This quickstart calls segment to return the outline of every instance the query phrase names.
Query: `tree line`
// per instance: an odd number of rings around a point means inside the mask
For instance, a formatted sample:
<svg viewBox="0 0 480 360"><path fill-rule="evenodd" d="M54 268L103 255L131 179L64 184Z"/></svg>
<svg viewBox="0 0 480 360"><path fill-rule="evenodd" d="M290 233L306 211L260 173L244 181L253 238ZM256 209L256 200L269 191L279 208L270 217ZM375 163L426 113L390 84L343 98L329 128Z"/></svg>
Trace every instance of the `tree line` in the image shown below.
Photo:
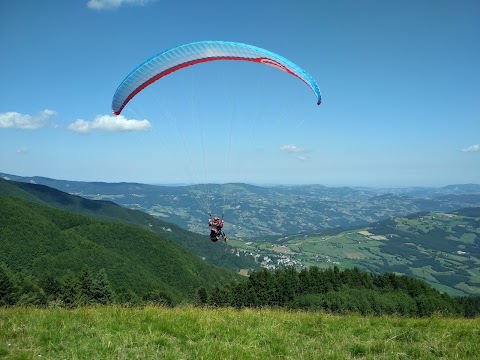
<svg viewBox="0 0 480 360"><path fill-rule="evenodd" d="M25 272L14 272L4 264L0 263L0 306L57 306L69 308L74 308L84 306L94 306L116 304L134 306L147 303L160 304L169 306L173 304L172 298L166 293L159 291L152 291L139 295L133 292L130 288L122 287L115 291L110 282L104 269L95 272L90 268L86 266L77 274L69 270L59 278L50 273L37 278Z"/></svg>
<svg viewBox="0 0 480 360"><path fill-rule="evenodd" d="M299 271L293 268L279 269L272 271L264 269L253 272L245 281L234 281L223 287L216 287L210 294L203 288L197 292L197 299L200 304L209 306L242 308L275 307L314 311L322 311L339 314L354 313L365 315L392 315L425 317L437 313L454 316L474 317L480 315L480 296L452 297L433 288L423 281L404 275L397 275L393 273L374 274L361 271L357 268L341 270L337 267L322 269L315 266Z"/></svg>
<svg viewBox="0 0 480 360"><path fill-rule="evenodd" d="M272 271L264 268L251 273L249 277L241 281L233 281L223 286L217 286L209 293L203 286L198 290L195 298L190 300L197 306L251 308L270 307L341 314L356 313L364 315L393 315L423 317L438 313L449 316L475 317L480 315L480 296L452 297L433 288L423 281L404 275L397 275L393 273L375 274L361 271L357 268L341 270L337 267L322 269L315 266L298 271L292 267ZM25 272L11 270L4 263L0 263L0 306L59 306L69 308L117 304L125 306L138 306L149 304L172 306L176 304L170 295L160 290L152 290L141 295L127 287L113 288L104 269L95 272L86 265L78 274L70 270L59 278L50 272L37 278Z"/></svg>

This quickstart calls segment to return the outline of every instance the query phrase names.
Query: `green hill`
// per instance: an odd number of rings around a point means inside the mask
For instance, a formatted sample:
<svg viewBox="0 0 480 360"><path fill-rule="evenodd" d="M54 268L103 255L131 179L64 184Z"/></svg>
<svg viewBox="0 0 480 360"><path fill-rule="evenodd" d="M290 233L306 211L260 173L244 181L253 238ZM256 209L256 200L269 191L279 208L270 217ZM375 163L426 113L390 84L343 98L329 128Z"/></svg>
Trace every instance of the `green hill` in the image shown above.
<svg viewBox="0 0 480 360"><path fill-rule="evenodd" d="M241 269L254 268L258 267L253 258L242 254L235 253L235 249L228 245L211 242L208 236L189 232L176 225L161 220L141 211L128 209L109 201L97 200L91 200L78 196L72 195L44 185L32 184L5 180L0 177L0 193L11 196L73 212L93 216L99 219L120 222L141 227L152 231L165 238L173 241L187 248L211 264L225 267L237 271Z"/></svg>
<svg viewBox="0 0 480 360"><path fill-rule="evenodd" d="M175 301L191 298L201 286L208 289L231 280L237 276L233 272L211 265L182 247L150 230L117 222L100 221L88 216L73 213L7 195L0 195L0 263L5 263L10 270L40 279L52 274L58 279L69 271L79 274L86 266L96 272L104 268L114 290L127 289L141 295L156 291L162 292ZM19 195L22 191L10 187L10 191L14 191Z"/></svg>

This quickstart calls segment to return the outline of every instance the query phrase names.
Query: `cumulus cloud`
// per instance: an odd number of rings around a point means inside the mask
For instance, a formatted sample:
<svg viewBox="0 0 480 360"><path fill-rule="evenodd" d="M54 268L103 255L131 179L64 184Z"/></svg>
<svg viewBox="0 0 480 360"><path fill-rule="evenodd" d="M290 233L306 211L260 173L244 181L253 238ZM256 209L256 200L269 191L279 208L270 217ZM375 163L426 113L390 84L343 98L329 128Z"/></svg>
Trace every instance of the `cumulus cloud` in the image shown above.
<svg viewBox="0 0 480 360"><path fill-rule="evenodd" d="M19 148L16 151L17 154L24 154L28 153L29 149L27 147L23 146Z"/></svg>
<svg viewBox="0 0 480 360"><path fill-rule="evenodd" d="M288 153L301 153L305 151L303 148L297 147L298 146L291 144L287 144L289 145L284 145L280 147L280 150L284 151Z"/></svg>
<svg viewBox="0 0 480 360"><path fill-rule="evenodd" d="M141 6L145 5L152 0L89 0L87 3L87 7L91 9L99 10L103 10L114 9L121 7L123 5Z"/></svg>
<svg viewBox="0 0 480 360"><path fill-rule="evenodd" d="M137 131L146 131L151 129L151 125L148 120L127 120L124 116L98 115L94 120L90 121L79 119L68 126L68 129L75 132L86 134L96 131L114 132Z"/></svg>
<svg viewBox="0 0 480 360"><path fill-rule="evenodd" d="M465 152L480 152L480 144L475 144L477 145L473 145L463 149L462 151Z"/></svg>
<svg viewBox="0 0 480 360"><path fill-rule="evenodd" d="M303 148L297 146L293 144L288 144L280 147L280 150L289 154L296 154L296 159L300 161L305 161L309 159L309 157L304 153L308 152Z"/></svg>
<svg viewBox="0 0 480 360"><path fill-rule="evenodd" d="M49 121L52 116L56 115L56 111L45 109L38 114L33 116L28 114L23 114L16 112L12 112L0 113L0 128L16 128L21 129L32 130L40 128L47 126Z"/></svg>

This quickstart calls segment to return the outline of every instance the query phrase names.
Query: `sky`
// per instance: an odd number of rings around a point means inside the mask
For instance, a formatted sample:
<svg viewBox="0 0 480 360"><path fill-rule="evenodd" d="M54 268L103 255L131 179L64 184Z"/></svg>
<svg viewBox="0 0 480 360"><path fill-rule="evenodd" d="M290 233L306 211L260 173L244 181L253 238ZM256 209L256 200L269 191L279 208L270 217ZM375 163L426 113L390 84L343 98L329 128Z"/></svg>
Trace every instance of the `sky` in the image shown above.
<svg viewBox="0 0 480 360"><path fill-rule="evenodd" d="M390 0L295 0L186 0L182 1L152 0L0 0L0 172L23 176L41 176L66 180L168 184L218 182L242 182L254 184L318 184L330 186L368 186L381 187L438 186L480 182L480 2L473 0ZM279 54L303 68L316 80L322 94L322 104L317 107L314 93L300 80L273 67L240 61L218 61L196 65L175 72L150 85L131 100L119 117L112 114L111 103L115 91L125 77L142 62L165 50L185 43L202 40L225 40L251 44Z"/></svg>

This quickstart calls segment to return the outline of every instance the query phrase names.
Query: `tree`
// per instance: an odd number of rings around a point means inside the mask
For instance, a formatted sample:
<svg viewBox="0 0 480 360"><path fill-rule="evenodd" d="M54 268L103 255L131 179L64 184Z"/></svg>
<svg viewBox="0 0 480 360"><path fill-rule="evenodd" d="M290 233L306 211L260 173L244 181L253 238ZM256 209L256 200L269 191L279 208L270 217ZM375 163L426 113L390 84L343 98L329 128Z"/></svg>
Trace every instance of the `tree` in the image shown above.
<svg viewBox="0 0 480 360"><path fill-rule="evenodd" d="M97 274L93 282L92 286L93 286L92 290L93 302L104 305L112 303L113 299L113 291L107 277L106 271L102 268Z"/></svg>
<svg viewBox="0 0 480 360"><path fill-rule="evenodd" d="M121 287L116 293L116 303L129 307L139 305L141 302L140 298L130 289L125 287Z"/></svg>
<svg viewBox="0 0 480 360"><path fill-rule="evenodd" d="M79 281L82 295L82 304L85 305L91 304L95 302L94 289L95 285L94 284L94 278L92 270L89 267L85 266L82 270L79 277Z"/></svg>
<svg viewBox="0 0 480 360"><path fill-rule="evenodd" d="M209 304L214 306L221 307L230 306L232 302L232 293L231 288L230 286L226 286L222 288L216 286L209 300Z"/></svg>
<svg viewBox="0 0 480 360"><path fill-rule="evenodd" d="M16 303L16 288L12 278L12 274L11 273L4 263L0 263L0 306L4 306L13 305Z"/></svg>
<svg viewBox="0 0 480 360"><path fill-rule="evenodd" d="M28 272L22 271L14 274L14 281L16 284L18 297L17 301L17 305L43 305L47 303L47 298L43 289L38 286L38 282L36 278L31 275Z"/></svg>
<svg viewBox="0 0 480 360"><path fill-rule="evenodd" d="M61 285L59 280L50 272L42 276L39 280L39 284L40 288L42 288L45 294L47 301L51 301L56 300L59 296L61 292Z"/></svg>
<svg viewBox="0 0 480 360"><path fill-rule="evenodd" d="M276 283L277 289L276 293L277 297L277 303L283 306L292 301L299 291L300 285L299 275L295 268L289 267L285 269L275 271Z"/></svg>
<svg viewBox="0 0 480 360"><path fill-rule="evenodd" d="M143 300L151 304L158 305L169 306L173 306L173 299L166 293L159 290L155 290L149 292L143 296Z"/></svg>
<svg viewBox="0 0 480 360"><path fill-rule="evenodd" d="M69 271L61 278L61 299L64 303L66 307L72 308L81 305L82 301L82 295L81 286L77 276L73 272Z"/></svg>
<svg viewBox="0 0 480 360"><path fill-rule="evenodd" d="M206 290L203 286L202 288L198 289L197 294L200 305L206 305L208 301L208 295Z"/></svg>
<svg viewBox="0 0 480 360"><path fill-rule="evenodd" d="M232 306L237 308L252 307L257 303L256 295L252 287L248 281L244 280L244 281L232 283L231 288L232 286Z"/></svg>
<svg viewBox="0 0 480 360"><path fill-rule="evenodd" d="M258 306L273 305L275 300L275 294L276 290L275 279L271 272L264 268L251 274L249 278L249 284L252 288L256 296L256 302L253 306Z"/></svg>

